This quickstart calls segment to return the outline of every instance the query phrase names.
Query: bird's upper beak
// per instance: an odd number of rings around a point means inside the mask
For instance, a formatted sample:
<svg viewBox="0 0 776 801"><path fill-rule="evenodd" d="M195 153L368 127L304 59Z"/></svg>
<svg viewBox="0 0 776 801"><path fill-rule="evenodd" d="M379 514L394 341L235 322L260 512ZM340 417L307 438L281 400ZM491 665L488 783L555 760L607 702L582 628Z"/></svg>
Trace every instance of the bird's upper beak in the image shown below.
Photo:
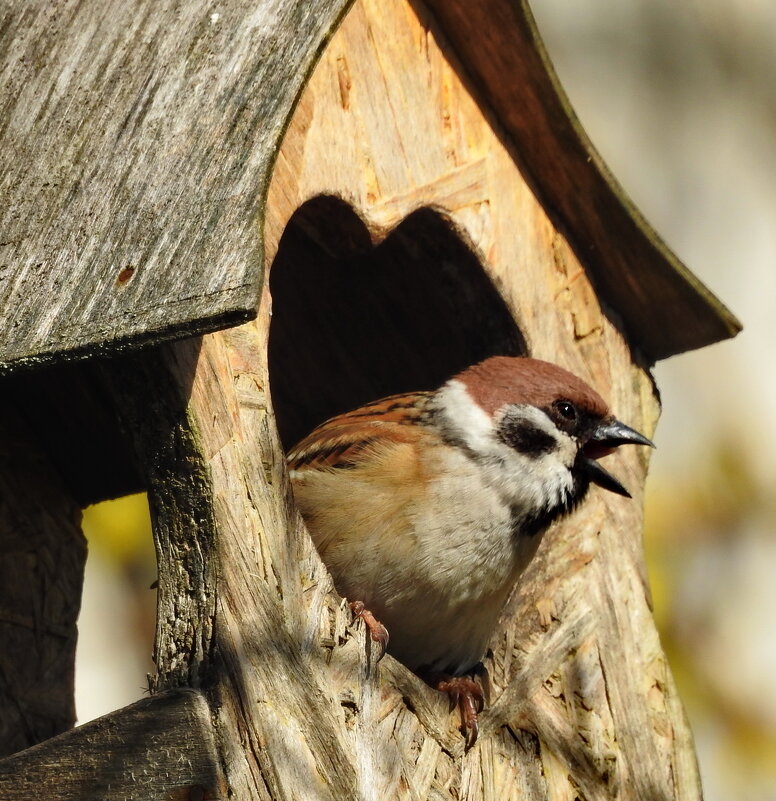
<svg viewBox="0 0 776 801"><path fill-rule="evenodd" d="M597 459L609 454L622 444L638 444L655 448L654 444L645 436L614 418L610 418L602 421L597 425L582 448L579 457L580 464L583 468L592 482L612 492L630 498L630 494L621 483L598 463Z"/></svg>

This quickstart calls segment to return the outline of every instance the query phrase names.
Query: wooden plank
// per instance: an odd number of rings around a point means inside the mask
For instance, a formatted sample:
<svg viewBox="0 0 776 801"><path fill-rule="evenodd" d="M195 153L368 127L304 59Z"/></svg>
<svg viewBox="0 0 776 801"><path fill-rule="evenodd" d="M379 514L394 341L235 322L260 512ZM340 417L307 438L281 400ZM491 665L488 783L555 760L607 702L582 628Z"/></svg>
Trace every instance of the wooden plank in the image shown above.
<svg viewBox="0 0 776 801"><path fill-rule="evenodd" d="M75 722L74 687L74 665L77 634L76 623L80 607L86 544L80 527L81 509L23 420L5 392L0 400L0 756L18 751L69 729Z"/></svg>
<svg viewBox="0 0 776 801"><path fill-rule="evenodd" d="M428 6L456 53L478 96L494 111L504 129L505 141L559 228L565 233L588 271L600 297L621 320L632 344L645 354L650 362L734 336L742 327L736 318L680 261L645 220L617 182L586 135L558 81L535 24L527 0L483 0L474 4L465 0L409 0L421 15Z"/></svg>
<svg viewBox="0 0 776 801"><path fill-rule="evenodd" d="M145 699L0 761L0 797L5 801L104 801L157 801L162 798L171 801L216 801L227 798L227 791L214 743L213 727L207 703L199 692L182 690Z"/></svg>
<svg viewBox="0 0 776 801"><path fill-rule="evenodd" d="M80 356L111 348L213 329L253 316L259 294L262 260L259 232L268 173L290 110L321 46L349 0L228 0L215 6L208 0L193 0L182 6L177 0L69 0L55 4L42 0L12 0L0 9L0 327L0 369L52 359L57 354Z"/></svg>

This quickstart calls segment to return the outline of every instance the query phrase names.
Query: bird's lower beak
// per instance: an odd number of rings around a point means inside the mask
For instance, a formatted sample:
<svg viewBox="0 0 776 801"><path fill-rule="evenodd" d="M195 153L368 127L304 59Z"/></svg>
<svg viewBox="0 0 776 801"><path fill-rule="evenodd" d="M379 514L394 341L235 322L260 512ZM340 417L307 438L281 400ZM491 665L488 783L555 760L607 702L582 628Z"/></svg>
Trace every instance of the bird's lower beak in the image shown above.
<svg viewBox="0 0 776 801"><path fill-rule="evenodd" d="M653 443L643 435L614 418L610 418L601 422L593 431L588 440L582 448L579 457L580 465L585 471L590 481L614 493L630 498L631 496L627 489L613 476L598 463L598 459L613 452L619 446L625 444L638 444L655 448Z"/></svg>

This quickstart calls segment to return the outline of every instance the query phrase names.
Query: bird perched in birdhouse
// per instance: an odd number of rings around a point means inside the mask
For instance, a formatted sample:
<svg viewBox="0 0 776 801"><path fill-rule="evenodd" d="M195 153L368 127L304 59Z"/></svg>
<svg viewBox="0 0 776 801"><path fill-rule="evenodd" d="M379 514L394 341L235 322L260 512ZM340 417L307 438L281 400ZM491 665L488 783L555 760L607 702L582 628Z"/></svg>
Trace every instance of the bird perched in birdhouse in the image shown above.
<svg viewBox="0 0 776 801"><path fill-rule="evenodd" d="M311 536L339 591L365 619L375 639L388 645L388 651L461 705L464 731L471 745L477 736L477 714L483 703L482 690L468 674L482 659L504 604L551 523L579 506L591 484L630 498L628 491L596 461L623 444L653 445L646 437L614 418L601 396L581 379L551 363L524 357L492 357L459 373L435 391L395 395L327 420L290 451L288 458L295 496Z"/></svg>

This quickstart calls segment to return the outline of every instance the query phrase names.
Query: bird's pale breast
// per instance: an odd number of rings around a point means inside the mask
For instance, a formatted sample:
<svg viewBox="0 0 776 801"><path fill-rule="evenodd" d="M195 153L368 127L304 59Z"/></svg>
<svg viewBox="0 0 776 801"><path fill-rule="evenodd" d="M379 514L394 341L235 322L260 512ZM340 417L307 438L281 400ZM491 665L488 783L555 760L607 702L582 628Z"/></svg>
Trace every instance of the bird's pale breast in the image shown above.
<svg viewBox="0 0 776 801"><path fill-rule="evenodd" d="M347 470L304 470L294 473L294 491L308 528L340 592L350 600L362 600L390 632L389 651L410 667L461 672L480 660L514 581L535 550L537 538L523 540L513 534L510 510L496 491L482 483L482 474L462 452L422 434L423 448L412 442L383 442Z"/></svg>

